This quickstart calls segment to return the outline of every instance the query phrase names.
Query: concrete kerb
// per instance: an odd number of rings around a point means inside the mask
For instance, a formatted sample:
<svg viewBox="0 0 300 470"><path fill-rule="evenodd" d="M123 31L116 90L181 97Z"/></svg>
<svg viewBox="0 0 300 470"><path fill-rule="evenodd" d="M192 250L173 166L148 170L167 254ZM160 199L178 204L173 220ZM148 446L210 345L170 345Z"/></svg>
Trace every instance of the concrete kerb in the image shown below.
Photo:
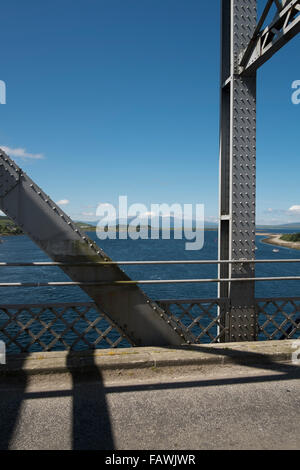
<svg viewBox="0 0 300 470"><path fill-rule="evenodd" d="M202 368L206 366L217 365L235 364L248 365L292 362L293 354L300 349L300 340L295 340L260 342L231 343L221 344L183 346L179 348L165 347L146 347L138 348L97 350L86 352L75 352L69 353L65 351L23 354L7 356L7 365L0 365L0 375L18 375L18 373L29 375L67 373L74 371L89 373L97 369L101 372L114 371L122 371L187 367L189 366Z"/></svg>

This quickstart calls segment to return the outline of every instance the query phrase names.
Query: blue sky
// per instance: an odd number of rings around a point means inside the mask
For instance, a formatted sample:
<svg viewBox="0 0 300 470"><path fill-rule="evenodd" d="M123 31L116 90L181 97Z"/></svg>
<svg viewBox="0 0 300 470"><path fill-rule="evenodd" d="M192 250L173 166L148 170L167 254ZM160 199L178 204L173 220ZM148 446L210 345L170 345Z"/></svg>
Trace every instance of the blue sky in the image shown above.
<svg viewBox="0 0 300 470"><path fill-rule="evenodd" d="M1 10L1 78L7 84L7 105L0 105L0 145L8 147L17 162L55 201L64 201L63 209L76 220L92 220L99 202L116 204L119 195L127 195L129 203L139 202L148 206L152 203L204 203L207 220L216 220L218 213L219 102L219 1L181 0L54 0L50 2L12 0L3 3ZM300 154L299 137L300 105L292 105L292 82L300 79L300 34L259 71L258 92L257 195L258 223L274 223L300 221Z"/></svg>

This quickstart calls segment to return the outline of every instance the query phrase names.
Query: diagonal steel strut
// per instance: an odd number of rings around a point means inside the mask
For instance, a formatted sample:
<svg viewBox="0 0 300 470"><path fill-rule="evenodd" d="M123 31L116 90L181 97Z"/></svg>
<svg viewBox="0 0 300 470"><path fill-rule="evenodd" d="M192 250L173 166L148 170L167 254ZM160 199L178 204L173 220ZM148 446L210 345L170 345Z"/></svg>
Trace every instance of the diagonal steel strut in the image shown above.
<svg viewBox="0 0 300 470"><path fill-rule="evenodd" d="M78 263L111 261L109 257L90 239L78 229L76 225L0 148L0 209L20 226L25 233L54 261L65 263ZM100 311L106 315L129 341L132 345L143 346L180 345L190 339L187 331L182 331L174 320L146 296L137 285L115 286L106 285L104 286L87 286L81 287L96 303ZM102 265L96 266L70 266L61 268L72 280L91 283L104 281L129 280L128 276L116 265Z"/></svg>
<svg viewBox="0 0 300 470"><path fill-rule="evenodd" d="M240 57L240 71L245 75L251 75L268 60L280 49L292 39L300 32L300 0L285 0L281 2L278 0L268 0L266 6L249 43L247 47ZM261 29L274 2L277 7L277 13L275 17L267 27L262 30Z"/></svg>

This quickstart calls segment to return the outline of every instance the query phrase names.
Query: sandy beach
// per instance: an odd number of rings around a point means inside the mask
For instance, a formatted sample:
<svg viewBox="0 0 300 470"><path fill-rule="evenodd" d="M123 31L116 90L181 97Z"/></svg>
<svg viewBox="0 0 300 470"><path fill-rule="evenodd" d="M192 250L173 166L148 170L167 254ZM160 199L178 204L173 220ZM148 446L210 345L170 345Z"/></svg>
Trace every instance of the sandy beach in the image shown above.
<svg viewBox="0 0 300 470"><path fill-rule="evenodd" d="M282 235L282 234L259 233L258 233L257 235L269 236L268 237L268 238L262 240L262 242L269 244L288 248L300 250L300 242L290 242L284 241L280 239Z"/></svg>

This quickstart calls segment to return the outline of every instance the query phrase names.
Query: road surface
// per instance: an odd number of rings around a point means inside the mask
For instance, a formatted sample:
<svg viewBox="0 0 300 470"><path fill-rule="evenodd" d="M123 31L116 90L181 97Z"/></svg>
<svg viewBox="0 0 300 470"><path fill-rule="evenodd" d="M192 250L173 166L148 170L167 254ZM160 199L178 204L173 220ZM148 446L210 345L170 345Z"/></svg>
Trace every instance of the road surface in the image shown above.
<svg viewBox="0 0 300 470"><path fill-rule="evenodd" d="M251 367L234 365L189 369L139 371L103 378L96 371L94 377L85 378L63 374L50 376L23 377L9 380L1 378L0 391L0 449L84 449L131 450L135 449L158 450L235 449L300 449L300 366L272 364L272 366Z"/></svg>

